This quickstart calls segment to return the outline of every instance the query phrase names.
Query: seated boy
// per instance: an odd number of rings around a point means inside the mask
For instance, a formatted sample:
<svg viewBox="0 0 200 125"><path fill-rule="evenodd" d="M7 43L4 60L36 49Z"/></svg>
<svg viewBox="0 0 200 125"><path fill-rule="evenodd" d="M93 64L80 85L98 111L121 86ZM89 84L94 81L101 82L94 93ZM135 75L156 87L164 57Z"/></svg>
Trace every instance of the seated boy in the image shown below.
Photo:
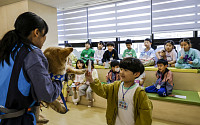
<svg viewBox="0 0 200 125"><path fill-rule="evenodd" d="M119 59L117 51L114 47L115 46L113 42L108 42L107 45L108 51L107 49L103 55L103 57L102 62L105 67L105 62L109 62L110 65L111 61L115 59L116 60L118 60Z"/></svg>
<svg viewBox="0 0 200 125"><path fill-rule="evenodd" d="M173 86L173 75L171 71L167 68L168 64L167 60L161 59L160 60L159 59L157 63L158 69L158 71L156 73L157 80L155 84L151 86L145 88L145 91L149 93L158 93L159 96L167 96L171 94L172 94Z"/></svg>
<svg viewBox="0 0 200 125"><path fill-rule="evenodd" d="M89 82L90 80L90 85L93 91L98 95L106 99L107 99L107 109L106 114L107 124L110 125L151 125L152 121L152 104L145 92L139 85L134 83L135 78L139 77L144 71L144 67L140 60L135 58L129 57L127 57L120 62L120 72L121 80L123 81L115 81L114 83L108 84L101 84L101 82L97 79L93 79L91 73L87 72L86 73L86 78Z"/></svg>
<svg viewBox="0 0 200 125"><path fill-rule="evenodd" d="M144 44L145 48L141 53L139 58L142 62L144 66L153 66L155 62L155 53L154 49L151 48L152 42L149 38L148 38L144 40Z"/></svg>
<svg viewBox="0 0 200 125"><path fill-rule="evenodd" d="M114 83L112 82L116 81L120 80L119 72L120 70L119 65L119 61L115 60L112 60L111 63L111 69L106 76L106 80L108 84L110 83Z"/></svg>
<svg viewBox="0 0 200 125"><path fill-rule="evenodd" d="M90 59L94 61L94 55L95 51L91 48L91 42L87 41L85 44L85 48L82 52L81 54L81 58L84 62L85 64L87 60Z"/></svg>
<svg viewBox="0 0 200 125"><path fill-rule="evenodd" d="M128 57L132 57L137 58L135 50L133 49L132 49L131 45L132 47L132 43L131 39L128 39L125 41L127 49L123 51L125 52L123 53L122 57L124 58Z"/></svg>

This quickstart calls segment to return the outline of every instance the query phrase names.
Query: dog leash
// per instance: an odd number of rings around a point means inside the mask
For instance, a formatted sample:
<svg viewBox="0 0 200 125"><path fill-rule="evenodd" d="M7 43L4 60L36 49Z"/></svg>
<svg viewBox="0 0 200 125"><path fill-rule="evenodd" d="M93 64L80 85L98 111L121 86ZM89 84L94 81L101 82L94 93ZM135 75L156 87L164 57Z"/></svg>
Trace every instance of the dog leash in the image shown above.
<svg viewBox="0 0 200 125"><path fill-rule="evenodd" d="M66 112L70 111L69 110L67 107L66 102L64 98L62 91L60 95L60 96L66 109Z"/></svg>
<svg viewBox="0 0 200 125"><path fill-rule="evenodd" d="M55 75L52 73L50 73L50 76L52 80L56 80L63 81L64 79L64 75ZM66 112L70 111L69 110L67 107L66 102L64 98L62 91L60 95L60 96L66 109Z"/></svg>

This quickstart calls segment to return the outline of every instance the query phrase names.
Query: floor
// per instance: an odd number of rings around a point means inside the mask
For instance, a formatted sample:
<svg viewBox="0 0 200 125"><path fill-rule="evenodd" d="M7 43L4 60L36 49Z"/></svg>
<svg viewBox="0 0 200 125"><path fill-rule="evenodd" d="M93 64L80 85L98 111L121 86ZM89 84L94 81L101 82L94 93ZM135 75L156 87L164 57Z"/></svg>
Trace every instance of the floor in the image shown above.
<svg viewBox="0 0 200 125"><path fill-rule="evenodd" d="M42 111L42 115L43 115L48 119L50 120L48 124L45 125L106 125L106 120L105 118L106 110L102 108L95 108L97 107L88 108L87 106L83 105L75 105L71 103L67 103L67 105L70 110L70 111L65 114L60 114L51 109L47 109L43 108ZM184 125L182 124L181 124L170 122L165 121L156 119L153 119L153 121L152 125Z"/></svg>

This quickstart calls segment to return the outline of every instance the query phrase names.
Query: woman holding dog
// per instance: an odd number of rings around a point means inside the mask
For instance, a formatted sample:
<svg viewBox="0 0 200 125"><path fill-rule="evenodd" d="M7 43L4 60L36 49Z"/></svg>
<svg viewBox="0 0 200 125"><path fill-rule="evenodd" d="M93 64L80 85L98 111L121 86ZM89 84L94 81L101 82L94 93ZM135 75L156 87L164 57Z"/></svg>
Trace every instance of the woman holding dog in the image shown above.
<svg viewBox="0 0 200 125"><path fill-rule="evenodd" d="M48 72L48 62L41 50L42 47L46 39L46 35L48 31L48 27L46 23L42 18L31 12L26 12L20 15L19 15L15 22L14 27L15 29L7 32L0 41L0 92L1 90L0 99L0 125L29 125L36 124L35 115L28 109L33 106L37 102L42 101L51 102L55 100L59 96L62 89L62 85L61 81L63 76L59 76L53 83Z"/></svg>

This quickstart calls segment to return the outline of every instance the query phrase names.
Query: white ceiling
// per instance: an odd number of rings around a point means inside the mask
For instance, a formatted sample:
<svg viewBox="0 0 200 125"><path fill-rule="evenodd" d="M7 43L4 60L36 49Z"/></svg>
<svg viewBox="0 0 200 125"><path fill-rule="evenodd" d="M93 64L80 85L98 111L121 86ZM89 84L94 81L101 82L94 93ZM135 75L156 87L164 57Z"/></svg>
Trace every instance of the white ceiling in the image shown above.
<svg viewBox="0 0 200 125"><path fill-rule="evenodd" d="M92 6L97 5L108 3L110 3L118 1L124 1L122 0L31 0L33 1L47 5L57 8L61 11L63 10L67 10L80 8Z"/></svg>

